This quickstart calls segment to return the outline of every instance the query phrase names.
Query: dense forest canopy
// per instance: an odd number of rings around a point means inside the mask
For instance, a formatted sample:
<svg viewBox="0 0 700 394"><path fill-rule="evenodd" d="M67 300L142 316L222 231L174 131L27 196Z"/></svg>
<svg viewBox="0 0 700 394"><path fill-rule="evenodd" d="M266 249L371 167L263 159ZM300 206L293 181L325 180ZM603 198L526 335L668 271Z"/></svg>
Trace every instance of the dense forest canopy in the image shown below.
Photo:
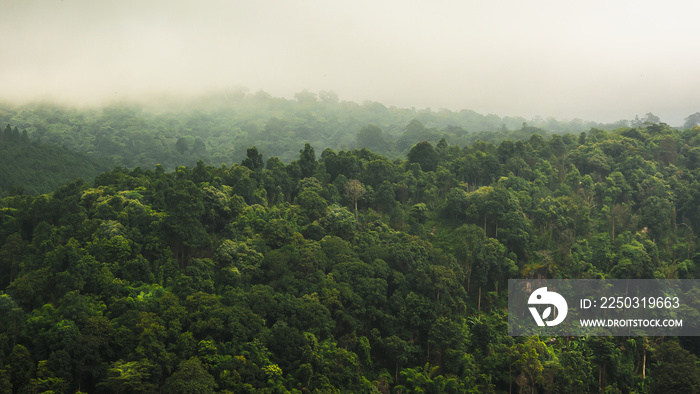
<svg viewBox="0 0 700 394"><path fill-rule="evenodd" d="M201 97L197 99L160 99L141 103L129 102L94 108L65 107L49 103L26 104L21 106L6 104L0 106L0 125L18 129L33 141L58 145L108 163L113 166L152 168L159 163L169 171L180 165L194 166L199 159L214 165L237 163L244 159L248 148L255 146L267 155L279 157L285 164L295 159L299 145L307 142L320 151L328 147L335 150L368 149L391 158L404 157L410 147L423 140L436 144L444 137L451 144L466 146L478 140L497 143L504 139L526 139L534 133L546 136L552 133L579 133L593 128L608 129L631 126L643 126L644 122L659 123L659 119L652 114L630 121L621 121L615 124L601 124L583 120L530 119L479 114L473 111L423 110L388 107L376 102L355 103L340 100L335 92L323 91L317 94L306 91L297 93L293 100L272 97L264 92L249 93L241 89ZM93 177L95 173L85 173L85 179Z"/></svg>
<svg viewBox="0 0 700 394"><path fill-rule="evenodd" d="M152 168L159 164L168 172L182 165L193 166L200 160L213 165L240 163L246 157L248 148L255 146L268 157L276 156L285 164L295 159L299 145L309 143L319 151L329 148L336 150L369 149L390 158L405 157L414 144L427 140L435 147L443 138L452 145L467 146L479 141L497 144L504 140L526 140L535 134L546 137L552 134L575 134L595 128L605 130L661 124L659 118L650 113L641 118L607 125L578 119L567 121L537 118L528 120L521 117L503 117L479 114L473 111L421 110L390 107L374 102L359 104L340 100L333 91L323 91L317 94L306 91L298 92L293 100L272 97L264 92L248 93L244 88L190 99L162 98L90 108L67 107L49 103L19 105L3 104L0 108L0 165L6 170L0 177L0 196L21 191L32 194L45 193L79 177L90 179L114 166ZM687 117L685 128L689 129L700 122L700 112Z"/></svg>
<svg viewBox="0 0 700 394"><path fill-rule="evenodd" d="M319 128L299 129L283 112L306 105L302 96L294 103L255 95L230 98L244 104L260 99L279 115L272 120L247 118L251 129L238 129L246 117L228 114L235 135L214 121L224 112L149 113L122 106L94 112L78 112L44 106L2 112L20 130L30 130L24 145L54 143L100 156L108 154L124 165L90 179L73 181L42 195L15 193L0 200L0 385L5 392L271 392L579 392L695 392L700 390L699 345L695 338L619 337L614 338L508 337L505 284L508 278L697 278L700 270L700 245L694 232L700 229L700 126L677 131L661 123L545 136L533 131L521 139L499 136L462 145L451 141L475 137L441 124L411 113L406 123L399 110L314 97L311 106L328 110L299 115L299 123ZM210 159L168 169L159 159L192 153L197 145ZM353 109L364 114L372 108L388 120L384 124L365 117L352 125L337 120ZM385 145L382 152L352 148L359 137ZM246 147L235 165L230 160L254 134L269 141ZM294 145L303 131L320 140ZM315 150L331 141L350 148ZM292 145L296 155L282 160L277 154L288 152ZM317 125L322 118L339 129Z"/></svg>
<svg viewBox="0 0 700 394"><path fill-rule="evenodd" d="M51 191L60 186L79 178L91 179L112 167L110 161L83 153L73 151L65 147L49 143L41 143L30 138L26 130L20 132L17 127L13 128L8 124L4 129L0 129L0 169L0 196L22 194L26 193L35 195Z"/></svg>

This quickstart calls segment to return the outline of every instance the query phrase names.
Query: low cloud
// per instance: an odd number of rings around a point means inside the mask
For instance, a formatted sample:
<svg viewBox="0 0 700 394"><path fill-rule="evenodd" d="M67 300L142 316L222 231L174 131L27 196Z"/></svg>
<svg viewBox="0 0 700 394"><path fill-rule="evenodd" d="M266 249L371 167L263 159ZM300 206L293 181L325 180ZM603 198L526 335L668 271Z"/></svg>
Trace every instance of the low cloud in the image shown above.
<svg viewBox="0 0 700 394"><path fill-rule="evenodd" d="M700 54L693 49L700 38L700 25L693 19L700 9L696 2L678 3L637 2L631 3L594 1L578 4L556 1L525 3L517 1L487 2L438 1L429 3L383 2L322 3L309 1L223 2L124 1L111 3L84 1L7 1L0 4L0 97L12 100L56 99L92 103L159 93L193 94L241 85L286 98L301 90L335 90L344 100L371 100L402 107L468 109L488 113L613 121L653 112L672 125L681 124L684 117L699 110L700 86L696 70L700 67Z"/></svg>

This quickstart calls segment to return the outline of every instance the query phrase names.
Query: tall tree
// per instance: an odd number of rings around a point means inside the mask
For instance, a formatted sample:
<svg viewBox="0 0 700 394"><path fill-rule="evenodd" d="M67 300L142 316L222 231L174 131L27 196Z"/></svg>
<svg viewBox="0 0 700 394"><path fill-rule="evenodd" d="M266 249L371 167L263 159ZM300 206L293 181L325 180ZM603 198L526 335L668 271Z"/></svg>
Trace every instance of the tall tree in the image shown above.
<svg viewBox="0 0 700 394"><path fill-rule="evenodd" d="M314 150L309 143L306 143L303 150L300 150L300 154L298 163L301 171L301 177L304 178L313 176L315 172L318 165L316 159Z"/></svg>
<svg viewBox="0 0 700 394"><path fill-rule="evenodd" d="M686 129L691 129L695 127L700 125L700 112L696 112L696 113L689 115L685 120L683 127Z"/></svg>
<svg viewBox="0 0 700 394"><path fill-rule="evenodd" d="M353 200L355 211L355 216L357 220L358 214L358 206L357 208L358 200L360 199L366 194L366 190L364 186L363 186L361 182L355 179L350 179L347 183L345 187L345 191L348 196Z"/></svg>
<svg viewBox="0 0 700 394"><path fill-rule="evenodd" d="M246 153L246 157L241 164L246 167L253 171L260 172L264 167L263 155L259 153L256 147L251 147L253 148L248 148Z"/></svg>

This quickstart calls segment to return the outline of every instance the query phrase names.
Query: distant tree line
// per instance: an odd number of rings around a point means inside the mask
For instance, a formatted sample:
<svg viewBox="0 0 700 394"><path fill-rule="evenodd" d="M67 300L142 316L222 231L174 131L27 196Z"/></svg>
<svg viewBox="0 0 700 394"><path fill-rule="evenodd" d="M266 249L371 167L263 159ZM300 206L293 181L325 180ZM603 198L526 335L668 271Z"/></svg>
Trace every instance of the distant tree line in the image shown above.
<svg viewBox="0 0 700 394"><path fill-rule="evenodd" d="M466 146L478 141L497 143L505 139L524 140L536 133L546 137L552 134L578 133L594 128L606 130L628 127L642 127L646 124L661 124L661 119L650 113L636 120L604 124L576 119L569 121L537 118L503 117L479 114L473 111L423 110L388 107L376 102L355 103L339 100L336 93L325 91L318 94L306 91L298 93L293 100L272 97L264 92L248 93L242 90L202 97L198 99L146 104L125 103L99 108L70 108L45 103L20 106L0 106L0 124L10 124L38 142L55 144L108 161L113 166L152 168L160 163L167 171L181 165L194 166L199 159L211 163L237 163L245 158L247 149L254 145L269 155L279 157L285 164L295 159L297 145L307 142L320 151L327 147L336 150L368 149L391 158L403 157L414 144L426 140L435 146L443 137L452 145ZM687 118L686 129L697 123L700 115L696 113Z"/></svg>

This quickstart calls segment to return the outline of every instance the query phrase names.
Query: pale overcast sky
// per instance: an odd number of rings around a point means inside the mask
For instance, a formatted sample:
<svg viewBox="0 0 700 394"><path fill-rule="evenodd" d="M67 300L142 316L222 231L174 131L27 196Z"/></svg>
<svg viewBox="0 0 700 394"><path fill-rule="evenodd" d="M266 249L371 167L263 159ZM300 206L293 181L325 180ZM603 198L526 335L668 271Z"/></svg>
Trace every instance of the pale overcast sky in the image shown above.
<svg viewBox="0 0 700 394"><path fill-rule="evenodd" d="M242 86L289 98L301 90L335 90L342 100L362 101L371 100L399 107L469 109L486 114L576 118L607 122L652 112L671 125L680 125L688 114L700 111L700 1L533 0L453 1L189 1L1 0L0 5L0 98L26 100L49 97L86 103L165 92L195 94L210 90Z"/></svg>

